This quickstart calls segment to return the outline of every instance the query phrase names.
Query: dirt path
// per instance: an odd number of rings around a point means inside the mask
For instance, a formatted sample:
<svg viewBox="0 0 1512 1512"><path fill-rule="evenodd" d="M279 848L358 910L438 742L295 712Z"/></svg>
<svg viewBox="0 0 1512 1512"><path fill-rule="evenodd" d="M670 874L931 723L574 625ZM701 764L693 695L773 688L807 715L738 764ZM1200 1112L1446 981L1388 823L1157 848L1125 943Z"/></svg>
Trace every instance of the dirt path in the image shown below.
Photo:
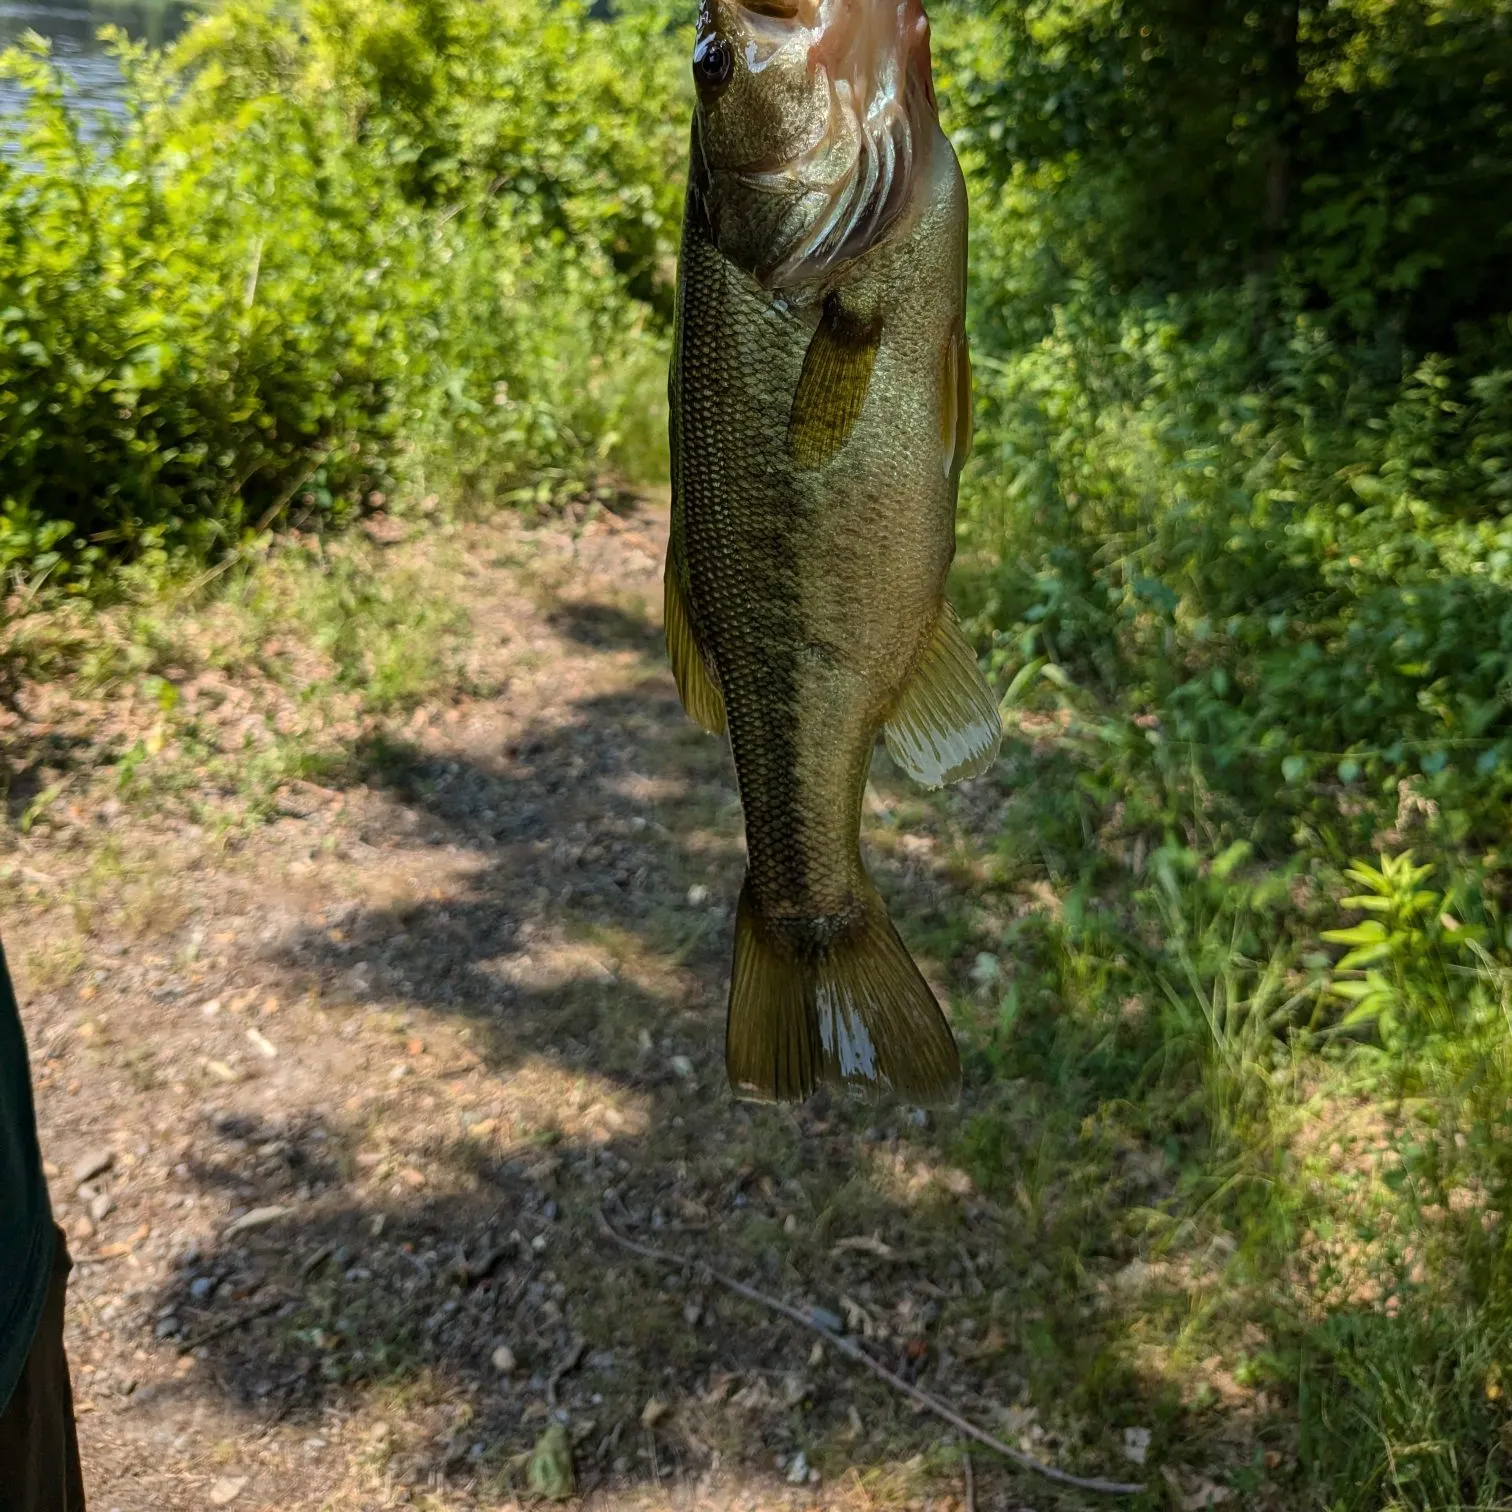
<svg viewBox="0 0 1512 1512"><path fill-rule="evenodd" d="M91 705L36 691L5 737L31 759L11 797L29 826L7 842L4 937L24 995L55 1201L77 1254L71 1334L92 1503L100 1512L497 1507L528 1496L527 1454L554 1420L569 1430L579 1489L596 1505L965 1505L960 1462L945 1431L791 1327L709 1287L695 1268L669 1275L606 1247L594 1225L601 1205L631 1234L708 1261L842 1320L883 1358L1034 1451L1054 1458L1063 1444L1038 1426L1014 1331L1031 1306L1012 1300L1032 1235L945 1156L972 1110L939 1130L908 1116L816 1104L800 1112L733 1106L722 1078L722 1017L731 905L740 873L739 815L727 754L682 717L658 640L664 508L650 503L626 519L530 529L504 517L436 542L395 528L386 566L436 590L470 622L465 678L411 710L365 724L340 705L319 717L348 747L343 761L277 787L270 822L232 825L223 767L140 806L121 796L121 767L60 755L141 714L141 696ZM970 993L972 875L946 863L952 827L991 791L928 808L881 778L870 804L871 854L910 938L925 941L942 985ZM277 725L307 714L245 712L235 674L184 673L194 708ZM1061 1504L976 1456L977 1507ZM1087 1430L1072 1457L1089 1468L1123 1471L1115 1423ZM38 814L38 749L65 774Z"/></svg>

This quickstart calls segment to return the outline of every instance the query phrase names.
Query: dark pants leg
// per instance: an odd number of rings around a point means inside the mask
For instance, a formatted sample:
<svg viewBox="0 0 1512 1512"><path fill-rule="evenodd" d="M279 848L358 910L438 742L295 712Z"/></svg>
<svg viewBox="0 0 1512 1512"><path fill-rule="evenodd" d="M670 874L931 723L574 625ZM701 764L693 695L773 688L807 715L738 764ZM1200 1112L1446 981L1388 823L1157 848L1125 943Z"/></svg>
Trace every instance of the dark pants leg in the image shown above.
<svg viewBox="0 0 1512 1512"><path fill-rule="evenodd" d="M58 1232L52 1281L38 1332L21 1379L0 1420L0 1512L84 1512L85 1504L77 1443L71 1384L64 1348L64 1310L67 1280L71 1265L62 1233Z"/></svg>

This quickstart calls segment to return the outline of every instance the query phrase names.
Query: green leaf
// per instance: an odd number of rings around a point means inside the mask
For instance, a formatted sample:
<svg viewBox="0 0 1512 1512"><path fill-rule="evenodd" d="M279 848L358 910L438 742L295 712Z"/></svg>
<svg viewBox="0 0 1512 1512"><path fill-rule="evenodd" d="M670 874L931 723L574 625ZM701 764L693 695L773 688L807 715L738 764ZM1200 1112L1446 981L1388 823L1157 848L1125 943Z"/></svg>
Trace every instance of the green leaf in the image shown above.
<svg viewBox="0 0 1512 1512"><path fill-rule="evenodd" d="M527 1481L531 1492L550 1500L565 1501L575 1495L575 1481L570 1438L564 1425L553 1422L538 1439L532 1451L527 1468Z"/></svg>
<svg viewBox="0 0 1512 1512"><path fill-rule="evenodd" d="M1334 943L1350 945L1361 945L1381 943L1387 939L1387 931L1384 925L1375 920L1368 920L1349 928L1324 931L1321 936L1324 940Z"/></svg>
<svg viewBox="0 0 1512 1512"><path fill-rule="evenodd" d="M1249 841L1239 840L1230 845L1211 864L1211 876L1220 881L1227 880L1236 869L1241 866L1252 856L1254 848Z"/></svg>
<svg viewBox="0 0 1512 1512"><path fill-rule="evenodd" d="M1389 959L1392 953L1392 946L1384 941L1377 944L1362 946L1347 953L1338 963L1338 970L1351 970L1362 969L1379 961Z"/></svg>
<svg viewBox="0 0 1512 1512"><path fill-rule="evenodd" d="M1330 984L1329 990L1335 995L1350 1001L1357 1001L1373 996L1375 990L1365 981L1335 981Z"/></svg>

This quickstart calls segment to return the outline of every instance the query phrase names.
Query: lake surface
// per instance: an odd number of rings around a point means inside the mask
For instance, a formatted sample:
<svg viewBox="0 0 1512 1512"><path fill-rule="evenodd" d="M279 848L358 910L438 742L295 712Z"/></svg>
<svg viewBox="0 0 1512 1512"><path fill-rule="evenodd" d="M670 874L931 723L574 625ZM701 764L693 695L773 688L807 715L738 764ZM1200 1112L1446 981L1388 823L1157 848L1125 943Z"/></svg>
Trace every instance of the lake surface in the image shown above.
<svg viewBox="0 0 1512 1512"><path fill-rule="evenodd" d="M0 0L0 48L16 41L29 30L52 40L54 56L71 76L78 101L87 108L111 110L119 99L120 77L113 61L102 52L96 35L101 27L114 23L130 35L160 45L170 41L184 29L190 15L191 5L173 0L144 0L140 3L92 3L50 3L46 0ZM0 79L0 115L15 109L19 97L14 85Z"/></svg>

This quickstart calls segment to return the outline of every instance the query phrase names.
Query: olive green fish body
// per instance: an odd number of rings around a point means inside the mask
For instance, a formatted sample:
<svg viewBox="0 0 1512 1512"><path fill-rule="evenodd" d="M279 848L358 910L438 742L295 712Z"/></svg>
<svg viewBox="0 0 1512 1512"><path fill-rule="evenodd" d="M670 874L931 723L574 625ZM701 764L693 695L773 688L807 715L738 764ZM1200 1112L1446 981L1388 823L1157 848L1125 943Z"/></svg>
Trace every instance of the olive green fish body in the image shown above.
<svg viewBox="0 0 1512 1512"><path fill-rule="evenodd" d="M953 153L932 117L909 132L906 194L887 185L886 230L829 264L800 254L780 277L771 271L812 216L811 191L722 187L703 159L697 122L681 264L671 397L674 480L673 535L668 567L668 641L689 711L710 729L728 728L746 821L748 872L738 917L729 1035L731 1081L748 1096L803 1097L825 1079L867 1096L888 1092L927 1102L953 1096L959 1073L954 1043L930 991L895 934L860 859L860 814L871 754L882 728L906 769L934 784L981 768L997 749L997 712L944 601L945 580L954 551L955 491L970 410L963 323L966 222L964 186ZM773 254L732 256L722 242L735 214L735 240Z"/></svg>

